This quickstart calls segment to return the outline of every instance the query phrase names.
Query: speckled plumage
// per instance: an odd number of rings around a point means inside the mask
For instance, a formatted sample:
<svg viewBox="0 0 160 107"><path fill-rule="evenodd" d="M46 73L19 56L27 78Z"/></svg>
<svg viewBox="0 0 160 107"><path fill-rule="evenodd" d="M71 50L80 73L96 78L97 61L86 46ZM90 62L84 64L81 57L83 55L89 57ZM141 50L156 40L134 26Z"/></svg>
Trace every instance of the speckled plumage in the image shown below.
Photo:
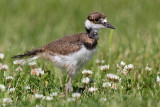
<svg viewBox="0 0 160 107"><path fill-rule="evenodd" d="M95 39L89 38L88 34L86 33L78 33L80 34L70 35L65 37L61 39L59 39L50 43L46 45L41 48L43 51L44 52L48 52L52 54L54 54L67 55L75 52L81 49L82 45L83 45L88 49L92 49L96 47L97 43L97 39Z"/></svg>

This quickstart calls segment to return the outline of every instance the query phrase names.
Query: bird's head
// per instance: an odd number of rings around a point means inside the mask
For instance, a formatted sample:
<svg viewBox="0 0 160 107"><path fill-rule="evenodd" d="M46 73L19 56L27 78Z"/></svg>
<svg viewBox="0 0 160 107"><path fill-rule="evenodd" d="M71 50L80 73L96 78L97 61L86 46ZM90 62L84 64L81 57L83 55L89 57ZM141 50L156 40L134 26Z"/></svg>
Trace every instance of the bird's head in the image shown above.
<svg viewBox="0 0 160 107"><path fill-rule="evenodd" d="M97 12L93 12L89 14L86 21L85 22L85 27L88 33L88 30L94 29L92 30L98 30L104 28L108 28L115 29L112 25L107 22L107 19L105 15L101 13Z"/></svg>

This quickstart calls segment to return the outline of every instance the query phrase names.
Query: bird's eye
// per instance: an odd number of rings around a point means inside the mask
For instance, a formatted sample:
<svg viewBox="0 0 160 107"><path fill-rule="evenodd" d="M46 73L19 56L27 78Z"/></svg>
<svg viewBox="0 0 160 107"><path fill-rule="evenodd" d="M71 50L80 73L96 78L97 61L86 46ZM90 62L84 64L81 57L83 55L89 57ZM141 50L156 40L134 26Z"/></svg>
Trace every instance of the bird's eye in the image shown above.
<svg viewBox="0 0 160 107"><path fill-rule="evenodd" d="M100 19L95 19L95 22L98 22L99 20Z"/></svg>

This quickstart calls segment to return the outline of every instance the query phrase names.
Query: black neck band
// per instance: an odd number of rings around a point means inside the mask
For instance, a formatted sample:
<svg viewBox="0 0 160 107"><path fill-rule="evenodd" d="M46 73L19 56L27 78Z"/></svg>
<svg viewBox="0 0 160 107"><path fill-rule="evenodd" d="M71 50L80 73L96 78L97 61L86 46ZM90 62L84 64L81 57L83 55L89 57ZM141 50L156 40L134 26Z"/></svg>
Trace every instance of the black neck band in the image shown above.
<svg viewBox="0 0 160 107"><path fill-rule="evenodd" d="M89 29L85 27L86 30L88 34L89 34L92 29L91 28Z"/></svg>

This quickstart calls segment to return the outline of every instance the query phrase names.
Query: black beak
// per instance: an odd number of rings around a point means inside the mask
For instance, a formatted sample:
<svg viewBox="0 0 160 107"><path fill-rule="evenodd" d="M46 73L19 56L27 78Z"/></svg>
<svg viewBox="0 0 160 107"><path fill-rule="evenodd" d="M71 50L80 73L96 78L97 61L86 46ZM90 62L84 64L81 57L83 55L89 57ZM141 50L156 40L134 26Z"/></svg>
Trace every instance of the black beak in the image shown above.
<svg viewBox="0 0 160 107"><path fill-rule="evenodd" d="M115 27L114 27L110 24L107 22L106 23L105 21L104 26L108 28L115 29Z"/></svg>

